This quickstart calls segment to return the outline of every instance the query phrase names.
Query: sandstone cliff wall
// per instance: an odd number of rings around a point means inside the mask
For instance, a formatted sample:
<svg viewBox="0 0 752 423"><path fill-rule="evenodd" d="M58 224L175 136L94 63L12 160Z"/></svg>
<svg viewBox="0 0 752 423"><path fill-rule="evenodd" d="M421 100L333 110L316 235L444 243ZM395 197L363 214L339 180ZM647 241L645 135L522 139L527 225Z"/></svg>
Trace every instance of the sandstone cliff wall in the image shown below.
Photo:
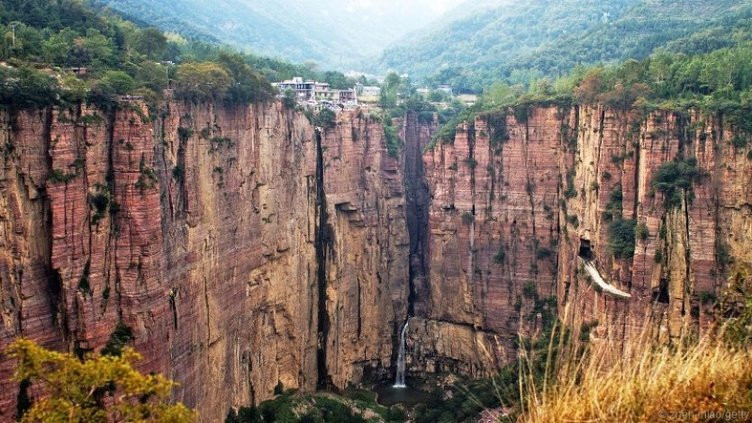
<svg viewBox="0 0 752 423"><path fill-rule="evenodd" d="M423 153L438 125L409 113L400 124L404 145L398 158L388 155L382 123L358 111L341 113L335 126L317 131L302 115L279 104L233 107L168 103L153 121L144 105L129 104L112 113L86 108L2 113L0 123L0 348L18 336L30 337L48 347L79 353L102 349L119 324L132 329L134 346L145 355L141 370L162 372L181 383L174 397L198 408L204 419L222 418L229 408L270 399L276 385L307 390L391 379L400 329L410 315L407 364L411 376L448 371L476 377L486 375L515 358L515 339L540 333L558 316L568 321L576 334L582 323L595 324L591 337L626 339L646 329L665 342L707 325L711 298L719 292L731 257L748 261L752 227L752 167L748 147L735 148L730 141L739 135L722 116L660 112L647 114L590 107L532 107L485 115L460 127L453 144L441 144ZM650 184L661 165L678 158L696 158L699 177L671 203ZM646 228L627 258L614 256L609 227L617 214ZM19 386L9 380L13 363L0 358L0 421L12 418ZM620 300L596 289L581 267L579 255L590 257L606 281L632 297Z"/></svg>
<svg viewBox="0 0 752 423"><path fill-rule="evenodd" d="M505 115L484 117L459 128L454 144L440 144L424 155L426 175L432 196L429 218L428 248L430 296L426 297L426 334L413 342L422 346L420 356L432 357L426 370L458 371L475 376L485 375L514 358L513 344L524 320L534 320L528 329L535 330L542 315L555 312L557 257L555 253L559 237L558 215L559 165L562 154L559 143L559 121L555 110L535 109L523 123ZM431 345L429 339L454 339L473 348L457 348L448 343L437 344L435 352L424 346ZM431 326L440 334L432 334Z"/></svg>
<svg viewBox="0 0 752 423"><path fill-rule="evenodd" d="M618 112L596 107L563 108L535 107L482 116L459 129L453 144L440 144L425 153L424 162L431 195L427 251L430 293L419 300L424 302L420 330L411 333L413 374L445 370L478 376L490 373L499 364L513 358L512 342L518 333L533 335L558 313L578 333L582 323L595 325L591 337L625 339L645 331L666 342L707 325L711 300L723 285L729 257L749 261L749 243L752 238L752 160L748 160L748 148L735 148L730 141L739 134L721 117L699 114ZM681 158L696 158L699 177L676 205L669 208L662 192L651 187L651 180L662 164ZM609 227L615 207L624 219L646 226L647 234L637 238L632 258L617 258L609 246ZM590 255L604 279L632 296L623 301L597 290L582 269L578 255ZM612 201L617 191L621 200Z"/></svg>
<svg viewBox="0 0 752 423"><path fill-rule="evenodd" d="M599 108L581 108L578 114L570 117L578 129L577 147L565 170L571 172L578 196L567 201L567 216L579 216L578 226L568 222L559 256L562 264L558 283L561 304L569 304L572 308L570 320L580 322L598 322L595 337L613 335L620 339L628 338L647 330L656 338L666 341L701 330L709 321L713 301L724 285L726 272L732 264L731 260L749 261L752 219L752 160L748 159L749 147L736 149L731 142L735 136L747 136L738 132L721 116L690 113L655 112L646 116L636 112L616 112ZM616 258L608 249L609 236L607 214L611 193L620 191L623 197L622 210L625 219L633 219L647 229L647 233L637 237L633 259ZM696 159L698 175L690 190L682 192L675 205L651 184L661 165L677 159ZM589 240L601 271L612 284L633 295L628 301L620 301L595 292L572 259L580 248L583 240Z"/></svg>
<svg viewBox="0 0 752 423"><path fill-rule="evenodd" d="M386 154L381 124L356 113L342 113L336 126L318 136L305 117L278 104L234 107L169 103L152 122L143 104L129 104L110 114L89 108L3 113L0 136L5 147L0 185L0 349L18 335L35 339L45 346L80 353L102 349L119 323L133 330L134 346L144 355L141 370L162 372L181 384L174 397L196 408L207 421L223 417L228 408L268 400L279 381L287 388L314 389L322 383L343 387L366 376L383 377L391 365L394 326L406 316L408 244L400 164ZM9 380L13 364L7 359L0 360L0 420L12 418L19 386Z"/></svg>
<svg viewBox="0 0 752 423"><path fill-rule="evenodd" d="M326 195L326 226L330 237L324 246L327 250L325 271L326 307L328 318L325 345L327 376L334 385L341 388L364 379L379 380L390 376L396 342L397 328L407 315L409 238L406 223L403 177L400 161L387 153L382 124L358 112L348 115L341 116L336 130L324 131L321 141L323 172L323 189Z"/></svg>

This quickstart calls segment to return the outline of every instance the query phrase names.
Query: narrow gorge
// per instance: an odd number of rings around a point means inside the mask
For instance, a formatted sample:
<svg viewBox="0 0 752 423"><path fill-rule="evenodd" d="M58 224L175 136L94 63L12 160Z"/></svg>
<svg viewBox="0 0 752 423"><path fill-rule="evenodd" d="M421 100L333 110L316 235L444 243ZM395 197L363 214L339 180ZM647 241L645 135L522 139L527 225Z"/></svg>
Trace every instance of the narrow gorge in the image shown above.
<svg viewBox="0 0 752 423"><path fill-rule="evenodd" d="M748 257L752 238L752 162L749 151L730 142L740 134L724 115L611 109L598 106L528 106L482 115L458 127L453 142L431 143L439 126L435 118L411 112L395 122L403 143L397 156L390 154L383 121L363 110L341 112L331 126L315 128L303 114L276 101L242 107L169 101L152 116L144 103L127 101L111 113L87 107L1 112L0 131L4 159L0 178L0 338L3 345L22 335L47 347L81 354L102 349L117 336L145 354L139 370L161 372L180 383L174 394L208 421L223 417L229 409L271 399L277 386L308 391L394 381L401 332L409 318L405 359L407 379L446 372L471 377L485 377L516 358L515 343L520 335L533 337L558 318L594 338L629 339L647 328L664 343L706 327L711 311L707 299L718 295L731 257ZM10 379L15 364L3 357L0 369L0 420L11 419L20 387ZM654 183L670 166L687 170L690 186ZM585 257L607 284L630 295L622 298L595 282L581 264ZM620 240L620 226L631 227L638 236Z"/></svg>

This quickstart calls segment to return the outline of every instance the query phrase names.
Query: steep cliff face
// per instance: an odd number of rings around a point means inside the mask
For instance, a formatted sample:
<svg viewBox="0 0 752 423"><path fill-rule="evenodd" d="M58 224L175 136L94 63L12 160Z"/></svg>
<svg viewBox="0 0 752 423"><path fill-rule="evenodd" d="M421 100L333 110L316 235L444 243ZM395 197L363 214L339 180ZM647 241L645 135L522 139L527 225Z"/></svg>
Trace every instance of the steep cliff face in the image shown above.
<svg viewBox="0 0 752 423"><path fill-rule="evenodd" d="M145 355L141 370L162 372L181 383L175 395L211 420L224 415L229 407L267 400L279 381L287 388L313 389L323 380L342 388L372 372L377 376L389 371L394 321L406 315L408 246L400 168L386 153L380 123L355 114L342 113L336 126L318 135L302 115L274 104L245 107L194 106L170 102L152 123L143 104L127 104L111 114L89 108L4 113L1 133L5 147L2 170L0 271L2 319L0 338L3 347L16 336L30 337L49 347L82 353L102 348L119 324L131 328L134 346ZM18 387L9 380L13 363L3 359L0 371L2 420L12 417Z"/></svg>
<svg viewBox="0 0 752 423"><path fill-rule="evenodd" d="M417 365L427 364L424 371L445 370L479 376L487 374L514 357L513 344L519 330L538 330L544 314L551 314L555 308L557 257L555 253L559 235L559 223L557 214L559 161L562 154L559 144L559 122L556 110L536 109L518 120L504 115L484 117L459 129L454 144L440 144L424 155L427 179L432 191L428 236L430 295L424 298L426 313L425 333L415 335L414 343L418 349ZM461 348L440 339L453 339L471 348Z"/></svg>
<svg viewBox="0 0 752 423"><path fill-rule="evenodd" d="M409 239L406 224L403 178L399 159L388 155L381 123L366 117L360 112L341 115L336 130L324 130L321 139L323 170L323 188L326 195L326 223L328 233L325 282L328 327L325 343L327 378L338 388L364 379L381 379L390 374L397 327L407 316Z"/></svg>
<svg viewBox="0 0 752 423"><path fill-rule="evenodd" d="M578 143L570 161L564 165L580 195L567 201L567 211L561 213L570 217L560 251L559 293L562 304L571 304L572 311L569 317L573 322L599 322L595 336L615 335L619 339L632 337L646 329L654 336L665 341L700 330L708 323L713 300L723 285L730 260L748 261L752 205L752 160L748 159L749 147L734 147L733 138L747 136L737 131L722 116L685 113L655 112L647 116L634 112L629 113L593 108L584 108L572 119L578 128ZM638 230L632 258L617 258L608 246L611 239L609 212L620 192L622 218L634 220ZM632 295L624 302L596 292L572 259L587 243L606 280ZM676 189L675 195L651 183L656 179L674 184L680 180L667 166L669 162L697 169L688 190ZM578 225L573 225L571 216L579 216Z"/></svg>
<svg viewBox="0 0 752 423"><path fill-rule="evenodd" d="M81 354L103 348L118 327L132 330L132 343L145 357L141 370L162 372L181 383L175 395L212 421L232 407L270 399L276 385L307 390L390 378L401 326L410 315L406 364L411 375L448 371L471 376L486 376L514 358L517 335L534 336L560 316L577 332L585 322L593 337L629 338L646 328L664 342L702 328L709 320L709 302L722 286L730 257L748 261L752 229L752 164L748 146L722 116L660 112L615 111L596 107L532 107L484 115L460 128L454 141L423 152L438 125L408 113L400 128L405 143L400 159L388 155L382 123L358 111L342 112L332 127L315 129L302 115L277 104L236 107L169 103L153 121L142 104L124 104L114 113L84 107L0 114L3 160L0 181L0 348L21 335L51 347ZM11 419L19 387L10 380L13 362L0 359L0 420ZM629 298L610 295L583 268L587 260L611 289L625 291Z"/></svg>
<svg viewBox="0 0 752 423"><path fill-rule="evenodd" d="M162 245L156 247L164 252L159 268L168 284L162 299L167 311L160 321L168 327L169 363L161 368L182 384L178 398L197 407L204 416L222 415L231 406L267 399L278 381L287 387L314 388L316 381L315 354L317 343L317 308L315 248L317 203L316 152L313 130L302 117L280 107L228 108L171 104L169 114L155 125L154 149L156 153L155 172L159 175Z"/></svg>
<svg viewBox="0 0 752 423"><path fill-rule="evenodd" d="M557 109L538 107L485 115L459 129L454 144L439 144L423 156L432 198L429 215L428 256L430 295L424 296L421 331L411 331L413 350L411 371L418 373L439 370L459 371L475 376L489 373L498 364L509 360L515 334L535 334L558 313L578 332L582 323L593 327L594 337L612 335L622 340L648 329L654 336L667 341L707 324L710 301L721 287L729 256L748 261L752 205L752 165L747 148L733 147L731 140L739 135L721 117L697 114L618 112L595 107ZM669 161L688 170L689 189L674 189L651 185L659 171L670 179L678 176L665 166ZM622 300L598 288L584 270L581 256L593 262L606 282L632 296ZM636 233L635 246L620 244L619 223Z"/></svg>

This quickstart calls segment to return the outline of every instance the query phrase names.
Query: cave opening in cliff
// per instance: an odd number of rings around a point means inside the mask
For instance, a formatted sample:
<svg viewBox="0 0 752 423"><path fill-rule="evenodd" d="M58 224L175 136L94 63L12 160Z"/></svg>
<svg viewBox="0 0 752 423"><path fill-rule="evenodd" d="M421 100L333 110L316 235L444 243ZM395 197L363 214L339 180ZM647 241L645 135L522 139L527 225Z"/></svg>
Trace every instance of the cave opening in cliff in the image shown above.
<svg viewBox="0 0 752 423"><path fill-rule="evenodd" d="M32 405L32 398L30 395L31 381L27 378L25 378L20 381L19 388L16 399L16 414L17 418L21 419L26 413Z"/></svg>
<svg viewBox="0 0 752 423"><path fill-rule="evenodd" d="M669 302L668 282L667 278L661 278L659 284L657 288L653 293L653 301L664 304L668 304Z"/></svg>
<svg viewBox="0 0 752 423"><path fill-rule="evenodd" d="M580 240L579 257L580 257L590 262L594 257L592 249L591 241L582 237Z"/></svg>

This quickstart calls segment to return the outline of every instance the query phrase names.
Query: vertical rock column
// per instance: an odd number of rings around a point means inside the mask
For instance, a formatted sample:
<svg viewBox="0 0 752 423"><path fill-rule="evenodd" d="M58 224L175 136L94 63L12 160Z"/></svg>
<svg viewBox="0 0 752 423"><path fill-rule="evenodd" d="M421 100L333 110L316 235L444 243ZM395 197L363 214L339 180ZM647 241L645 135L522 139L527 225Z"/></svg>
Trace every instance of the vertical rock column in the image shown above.
<svg viewBox="0 0 752 423"><path fill-rule="evenodd" d="M382 379L389 376L396 342L394 328L403 322L407 313L409 286L409 240L406 220L403 178L399 160L388 154L382 123L358 111L339 113L336 126L321 130L321 164L325 202L327 247L325 258L325 309L328 326L324 343L326 371L333 385L343 389L349 383L357 383L365 379Z"/></svg>
<svg viewBox="0 0 752 423"><path fill-rule="evenodd" d="M164 252L162 271L166 286L163 301L168 310L162 318L170 329L165 342L170 363L165 370L180 383L175 397L198 408L204 420L213 420L225 415L230 407L246 406L272 398L275 387L280 383L287 389L313 390L316 386L317 311L316 222L316 152L313 128L301 114L275 103L236 107L170 103L168 112L156 126L155 148L157 152L162 204L161 209Z"/></svg>

